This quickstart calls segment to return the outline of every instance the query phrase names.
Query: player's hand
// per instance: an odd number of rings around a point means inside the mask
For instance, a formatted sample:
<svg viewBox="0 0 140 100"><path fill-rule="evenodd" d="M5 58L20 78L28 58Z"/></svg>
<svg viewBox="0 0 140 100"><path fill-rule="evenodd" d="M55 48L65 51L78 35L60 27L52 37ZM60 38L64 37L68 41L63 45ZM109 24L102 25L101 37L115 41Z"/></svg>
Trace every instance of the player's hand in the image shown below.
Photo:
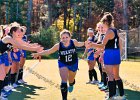
<svg viewBox="0 0 140 100"><path fill-rule="evenodd" d="M39 53L32 53L31 56L35 59L36 59L40 56Z"/></svg>
<svg viewBox="0 0 140 100"><path fill-rule="evenodd" d="M35 46L35 50L36 52L40 52L43 51L44 47L39 46L41 45L36 45L38 46Z"/></svg>
<svg viewBox="0 0 140 100"><path fill-rule="evenodd" d="M98 58L100 56L96 53L94 53L94 58Z"/></svg>
<svg viewBox="0 0 140 100"><path fill-rule="evenodd" d="M83 54L82 57L83 60L85 58L85 54Z"/></svg>
<svg viewBox="0 0 140 100"><path fill-rule="evenodd" d="M92 42L90 41L85 41L85 47L88 49L92 48Z"/></svg>

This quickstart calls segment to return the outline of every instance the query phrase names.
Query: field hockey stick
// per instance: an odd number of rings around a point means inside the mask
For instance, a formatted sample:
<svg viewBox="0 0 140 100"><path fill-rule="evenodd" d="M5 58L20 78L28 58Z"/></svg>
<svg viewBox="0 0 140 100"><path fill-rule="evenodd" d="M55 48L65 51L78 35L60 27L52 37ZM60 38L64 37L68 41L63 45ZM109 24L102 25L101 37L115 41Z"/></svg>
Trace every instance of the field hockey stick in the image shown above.
<svg viewBox="0 0 140 100"><path fill-rule="evenodd" d="M20 67L20 65L18 61L17 72L15 82L19 81L18 80L19 73Z"/></svg>
<svg viewBox="0 0 140 100"><path fill-rule="evenodd" d="M24 79L27 75L28 77L28 75L30 72L32 70L37 67L37 66L41 61L41 56L37 57L39 58L39 62L37 62L33 65L32 65L30 69L26 69L27 73L26 71L25 74L23 76Z"/></svg>

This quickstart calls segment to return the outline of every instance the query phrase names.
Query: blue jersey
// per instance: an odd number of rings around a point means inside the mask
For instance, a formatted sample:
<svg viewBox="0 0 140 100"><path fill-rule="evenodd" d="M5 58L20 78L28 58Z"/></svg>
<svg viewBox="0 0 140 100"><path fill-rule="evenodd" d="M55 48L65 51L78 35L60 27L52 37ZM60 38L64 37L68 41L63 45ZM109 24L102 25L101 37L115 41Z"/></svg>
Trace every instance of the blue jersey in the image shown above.
<svg viewBox="0 0 140 100"><path fill-rule="evenodd" d="M23 41L27 42L27 36L25 34L22 39Z"/></svg>
<svg viewBox="0 0 140 100"><path fill-rule="evenodd" d="M65 47L61 41L59 44L59 61L67 65L72 65L76 63L78 59L75 45L74 44L73 40L70 40L70 45L67 47Z"/></svg>
<svg viewBox="0 0 140 100"><path fill-rule="evenodd" d="M9 51L13 48L11 44L7 43L9 44L5 44L1 39L0 41L0 64L5 64L5 66L9 66L10 64L8 57L8 52L6 51Z"/></svg>
<svg viewBox="0 0 140 100"><path fill-rule="evenodd" d="M93 61L94 59L94 51L93 53L94 48L90 48L92 49L88 49L88 52L92 52L91 51L93 52L87 57L88 60ZM86 40L93 42L95 42L95 36L91 37L90 37Z"/></svg>
<svg viewBox="0 0 140 100"><path fill-rule="evenodd" d="M101 34L97 37L100 38L98 40L100 41L97 41L97 44L101 44L105 36L105 34Z"/></svg>
<svg viewBox="0 0 140 100"><path fill-rule="evenodd" d="M117 65L121 63L120 49L119 46L119 37L117 33L117 30L112 28L110 28L114 33L115 36L114 37L111 41L110 39L105 46L104 57L104 64L107 65Z"/></svg>
<svg viewBox="0 0 140 100"><path fill-rule="evenodd" d="M92 42L96 42L93 40L95 40L95 36L91 37L90 36L87 40ZM92 51L94 49L92 48L87 50L89 51L88 52Z"/></svg>
<svg viewBox="0 0 140 100"><path fill-rule="evenodd" d="M26 50L21 50L21 51L23 54L23 58L26 58L27 54L26 56ZM23 41L27 42L27 35L24 35L22 39Z"/></svg>
<svg viewBox="0 0 140 100"><path fill-rule="evenodd" d="M105 44L105 49L119 49L119 38L117 33L117 29L116 29L111 28L109 29L113 31L115 36L114 37L113 39L109 40L108 41L106 45Z"/></svg>
<svg viewBox="0 0 140 100"><path fill-rule="evenodd" d="M1 39L0 42L0 53L5 53L3 52L9 51L13 48L12 44L8 43L9 44L5 44Z"/></svg>

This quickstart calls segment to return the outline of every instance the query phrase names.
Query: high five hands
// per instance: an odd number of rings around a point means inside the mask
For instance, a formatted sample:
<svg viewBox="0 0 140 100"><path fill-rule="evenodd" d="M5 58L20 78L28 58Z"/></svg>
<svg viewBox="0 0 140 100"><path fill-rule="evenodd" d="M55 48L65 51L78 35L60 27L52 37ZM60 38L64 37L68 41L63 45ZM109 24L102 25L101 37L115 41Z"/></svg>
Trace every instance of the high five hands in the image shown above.
<svg viewBox="0 0 140 100"><path fill-rule="evenodd" d="M85 45L86 49L88 49L92 48L92 42L90 41L85 41Z"/></svg>

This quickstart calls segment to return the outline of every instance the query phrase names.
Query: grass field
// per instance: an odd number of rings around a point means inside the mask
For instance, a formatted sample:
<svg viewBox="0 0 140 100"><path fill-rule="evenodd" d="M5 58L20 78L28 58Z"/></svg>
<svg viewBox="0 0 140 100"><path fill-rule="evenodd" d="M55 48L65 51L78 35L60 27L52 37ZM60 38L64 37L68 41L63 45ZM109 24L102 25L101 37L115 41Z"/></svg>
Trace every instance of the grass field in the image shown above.
<svg viewBox="0 0 140 100"><path fill-rule="evenodd" d="M25 65L25 69L24 71L25 73L24 80L27 81L28 85L22 85L16 89L15 90L8 98L10 100L61 100L61 96L59 86L61 80L60 79L59 73L57 65L57 60L42 60L36 67L32 68L34 64L35 64L39 61L33 60L27 60ZM76 81L75 87L73 92L68 94L68 100L104 100L105 93L99 90L97 86L96 85L86 84L86 83L88 80L88 66L86 61L80 60L79 65L79 71L77 72ZM129 62L123 61L120 68L120 74L124 82L125 94L128 100L140 100L140 62ZM100 79L100 76L98 68L96 66L96 70L98 74L98 78Z"/></svg>

